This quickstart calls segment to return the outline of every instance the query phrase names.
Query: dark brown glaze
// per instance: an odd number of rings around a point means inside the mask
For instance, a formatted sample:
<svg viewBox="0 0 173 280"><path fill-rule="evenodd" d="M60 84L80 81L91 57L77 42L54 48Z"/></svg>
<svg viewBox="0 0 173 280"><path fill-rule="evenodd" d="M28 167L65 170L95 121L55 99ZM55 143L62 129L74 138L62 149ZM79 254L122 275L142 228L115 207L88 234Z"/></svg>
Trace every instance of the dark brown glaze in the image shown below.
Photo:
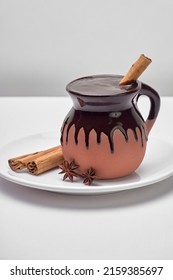
<svg viewBox="0 0 173 280"><path fill-rule="evenodd" d="M132 100L142 85L138 82L134 82L133 84L126 86L119 86L119 82L123 76L109 75L97 75L95 76L90 76L75 80L68 84L66 88L70 95L72 99L73 103L73 107L77 110L83 111L102 112L115 111L124 110L131 107ZM106 85L104 87L104 81Z"/></svg>
<svg viewBox="0 0 173 280"><path fill-rule="evenodd" d="M144 120L137 107L137 101L139 96L144 94L150 98L151 106L148 119L152 119L155 120L159 111L160 101L158 94L148 86L143 84L141 89L141 82L136 82L127 87L119 87L118 83L122 76L110 75L102 75L98 76L93 76L81 78L74 81L67 85L67 89L73 101L73 107L68 114L64 121L61 131L61 145L65 140L68 144L68 137L70 129L73 125L75 127L74 140L77 145L78 143L78 135L80 130L83 129L85 134L85 142L86 148L89 148L89 135L92 129L96 130L97 144L101 144L101 133L104 133L108 139L111 153L113 153L115 149L113 141L113 135L116 130L120 131L124 137L126 142L128 141L128 129L132 129L135 140L141 142L141 146L143 146L144 140L147 141L147 134ZM98 78L102 80L102 84L101 85L94 82L95 78L98 83ZM136 131L137 127L140 132L140 140ZM108 87L103 87L105 78ZM66 135L63 134L66 127ZM86 86L89 80L89 87ZM109 90L109 82L111 88ZM104 90L101 90L102 86Z"/></svg>
<svg viewBox="0 0 173 280"><path fill-rule="evenodd" d="M143 136L144 134L147 141L147 136L145 132L145 127L144 122L140 116L138 115L136 110L132 107L127 110L122 111L100 112L91 112L76 110L73 107L65 119L62 129L62 135L63 135L65 127L67 127L66 131L66 135L64 139L68 144L68 137L70 129L74 124L75 130L74 139L76 144L78 144L78 136L80 129L84 128L85 138L85 144L88 149L89 147L89 135L92 129L94 129L96 133L97 137L97 144L100 144L101 140L101 133L104 133L108 138L109 143L111 152L114 152L113 133L117 130L121 131L121 132L124 137L126 142L128 141L128 135L127 130L130 129L133 131L134 137L137 142L139 140L136 131L137 126L140 132L141 138L140 140L143 147ZM61 139L61 144L63 145L62 137Z"/></svg>

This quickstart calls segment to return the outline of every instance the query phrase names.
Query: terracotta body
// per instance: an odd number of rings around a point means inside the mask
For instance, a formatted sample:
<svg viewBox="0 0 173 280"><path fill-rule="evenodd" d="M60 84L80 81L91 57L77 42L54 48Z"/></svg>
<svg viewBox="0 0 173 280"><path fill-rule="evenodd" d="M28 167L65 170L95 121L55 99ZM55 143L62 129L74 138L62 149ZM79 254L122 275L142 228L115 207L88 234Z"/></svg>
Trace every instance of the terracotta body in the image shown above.
<svg viewBox="0 0 173 280"><path fill-rule="evenodd" d="M73 106L63 122L61 133L61 141L64 158L69 162L74 161L79 167L77 172L81 174L86 172L91 166L96 172L97 179L111 179L128 175L136 170L141 163L145 154L148 135L155 121L159 111L160 103L160 98L156 91L147 85L136 82L128 86L119 87L118 82L123 77L115 75L100 75L98 76L85 77L74 81L67 85L67 89L73 101ZM137 107L138 98L142 95L148 96L151 102L150 112L145 122Z"/></svg>

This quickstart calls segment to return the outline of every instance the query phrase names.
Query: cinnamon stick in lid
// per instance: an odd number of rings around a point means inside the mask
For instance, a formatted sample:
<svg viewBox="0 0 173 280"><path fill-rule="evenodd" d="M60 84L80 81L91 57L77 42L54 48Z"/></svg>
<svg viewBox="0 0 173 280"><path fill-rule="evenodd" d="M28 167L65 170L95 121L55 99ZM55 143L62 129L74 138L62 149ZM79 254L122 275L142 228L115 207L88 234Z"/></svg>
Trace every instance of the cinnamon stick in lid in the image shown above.
<svg viewBox="0 0 173 280"><path fill-rule="evenodd" d="M143 54L138 58L138 59L131 67L127 73L122 79L119 83L120 87L122 85L127 85L132 83L138 79L152 61L151 59L147 57Z"/></svg>

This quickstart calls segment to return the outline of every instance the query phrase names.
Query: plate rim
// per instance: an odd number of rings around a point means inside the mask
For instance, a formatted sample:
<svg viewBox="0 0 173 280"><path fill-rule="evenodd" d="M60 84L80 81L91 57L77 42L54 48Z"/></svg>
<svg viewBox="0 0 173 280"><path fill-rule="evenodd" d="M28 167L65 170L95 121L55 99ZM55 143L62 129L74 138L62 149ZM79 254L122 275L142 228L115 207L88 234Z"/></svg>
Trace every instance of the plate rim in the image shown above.
<svg viewBox="0 0 173 280"><path fill-rule="evenodd" d="M77 186L77 182L67 182L71 185L64 186L64 182L62 180L62 186L61 184L56 187L53 185L41 182L37 182L29 181L24 178L21 178L17 176L13 176L8 173L9 169L11 173L17 174L13 171L12 171L6 162L4 165L5 169L5 164L9 168L2 173L1 166L0 162L0 176L4 179L13 183L32 188L36 189L43 190L60 193L69 194L83 194L87 195L94 194L92 195L110 193L114 192L127 190L134 189L147 186L165 180L173 175L173 162L172 164L172 168L171 172L168 168L165 168L164 174L161 174L153 179L147 178L145 180L133 182L123 183L118 182L116 186L116 179L112 179L111 182L115 181L115 186L114 184L110 185L99 185L85 186L81 187ZM10 144L10 146L16 142L23 141L26 139L43 135L47 135L49 136L54 135L58 136L58 131L44 131L46 132L41 132L29 135L19 138L7 143L0 148L0 153L4 151ZM168 141L161 139L157 137L151 137L153 140L156 139L168 144L168 145L173 146L173 144ZM99 180L106 183L110 180ZM129 175L130 176L133 174ZM123 181L123 176L122 179Z"/></svg>

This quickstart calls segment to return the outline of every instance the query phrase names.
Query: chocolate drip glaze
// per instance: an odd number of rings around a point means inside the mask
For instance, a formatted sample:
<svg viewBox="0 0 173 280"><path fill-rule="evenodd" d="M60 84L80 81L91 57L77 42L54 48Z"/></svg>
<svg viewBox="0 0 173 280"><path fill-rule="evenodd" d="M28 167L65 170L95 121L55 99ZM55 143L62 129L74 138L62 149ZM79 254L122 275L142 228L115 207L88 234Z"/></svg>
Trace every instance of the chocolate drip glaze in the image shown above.
<svg viewBox="0 0 173 280"><path fill-rule="evenodd" d="M74 138L75 143L78 144L78 136L80 129L83 129L85 134L85 142L86 148L89 148L89 135L92 129L94 129L96 133L97 144L101 144L101 133L103 133L107 136L109 143L110 147L110 151L113 153L115 149L113 141L113 135L116 130L120 131L124 137L125 141L128 142L128 135L127 130L130 129L133 131L134 137L136 141L141 141L142 147L144 142L143 136L147 140L146 132L144 128L144 124L143 120L136 110L132 107L128 109L120 112L92 112L76 110L73 107L67 116L62 127L62 135L64 134L64 130L66 126L66 135L60 138L62 146L64 141L68 144L68 139L70 128L74 125L75 129ZM136 131L137 127L140 132L140 140Z"/></svg>
<svg viewBox="0 0 173 280"><path fill-rule="evenodd" d="M140 141L142 148L147 140L148 134L158 114L160 105L160 99L156 91L148 86L137 81L126 87L119 86L119 82L122 76L116 75L98 75L92 76L85 77L75 80L68 84L66 88L72 98L73 106L71 110L68 114L63 124L62 129L61 144L68 143L69 133L72 126L75 128L74 137L74 142L78 145L78 136L81 129L83 129L85 136L85 142L86 148L89 148L90 142L90 134L91 130L94 130L96 134L96 140L97 144L101 144L101 134L103 133L107 136L111 152L113 153L116 148L114 145L113 136L115 131L118 130L123 136L126 142L128 142L128 129L132 130L135 141ZM147 121L144 121L142 116L137 106L138 99L141 95L145 95L149 97L151 104ZM140 133L136 134L138 129Z"/></svg>

